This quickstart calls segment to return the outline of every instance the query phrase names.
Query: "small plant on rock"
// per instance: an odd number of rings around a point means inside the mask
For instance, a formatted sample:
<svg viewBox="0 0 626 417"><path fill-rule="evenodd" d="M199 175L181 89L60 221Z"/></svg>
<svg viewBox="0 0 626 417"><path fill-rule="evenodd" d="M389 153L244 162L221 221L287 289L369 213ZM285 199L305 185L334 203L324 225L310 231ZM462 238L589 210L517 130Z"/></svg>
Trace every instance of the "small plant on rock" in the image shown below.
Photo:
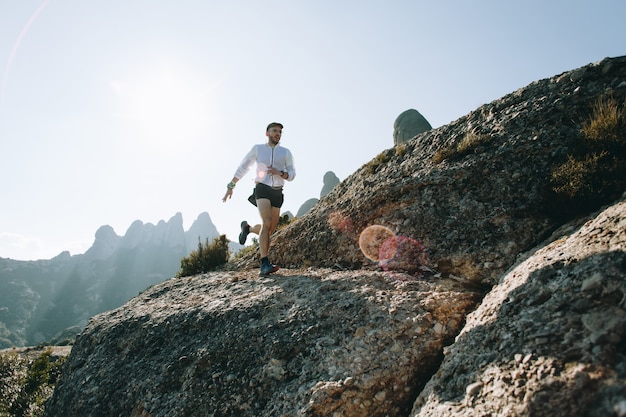
<svg viewBox="0 0 626 417"><path fill-rule="evenodd" d="M377 172L382 166L389 162L391 158L389 154L386 151L379 154L373 159L367 163L363 167L367 174L373 174Z"/></svg>
<svg viewBox="0 0 626 417"><path fill-rule="evenodd" d="M226 235L222 235L214 239L213 243L209 245L208 237L203 245L199 238L198 240L198 249L191 252L188 256L181 259L181 266L176 275L177 278L200 274L214 270L219 266L224 264L228 261L230 254L228 245L230 241L226 237Z"/></svg>
<svg viewBox="0 0 626 417"><path fill-rule="evenodd" d="M626 188L626 104L619 106L617 100L611 97L600 97L592 107L592 114L581 130L582 136L581 140L575 151L569 155L566 162L554 168L551 175L552 189L556 195L556 199L561 202L560 206L572 209L586 210L593 209L617 199Z"/></svg>
<svg viewBox="0 0 626 417"><path fill-rule="evenodd" d="M475 153L479 147L489 142L491 138L489 135L484 134L480 134L473 132L468 132L457 145L450 146L437 151L433 157L433 162L438 164L444 160L448 159L453 161L458 160L471 153Z"/></svg>

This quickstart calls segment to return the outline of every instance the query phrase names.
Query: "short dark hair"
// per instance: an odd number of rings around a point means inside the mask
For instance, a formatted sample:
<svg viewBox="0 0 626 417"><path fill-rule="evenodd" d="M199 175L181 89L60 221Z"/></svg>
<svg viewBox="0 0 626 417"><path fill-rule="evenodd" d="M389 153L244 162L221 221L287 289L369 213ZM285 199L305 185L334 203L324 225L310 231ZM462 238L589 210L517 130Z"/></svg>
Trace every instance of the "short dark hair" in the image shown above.
<svg viewBox="0 0 626 417"><path fill-rule="evenodd" d="M283 129L283 125L281 123L275 122L273 122L269 124L266 129L266 132L270 130L273 127L279 126L282 130Z"/></svg>

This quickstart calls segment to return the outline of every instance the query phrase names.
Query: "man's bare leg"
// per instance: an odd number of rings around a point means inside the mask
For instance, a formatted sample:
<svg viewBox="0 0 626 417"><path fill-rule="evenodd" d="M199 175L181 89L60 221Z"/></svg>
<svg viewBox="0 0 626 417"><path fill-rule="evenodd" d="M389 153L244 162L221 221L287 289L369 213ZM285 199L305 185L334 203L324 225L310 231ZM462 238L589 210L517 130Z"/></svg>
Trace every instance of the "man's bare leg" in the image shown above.
<svg viewBox="0 0 626 417"><path fill-rule="evenodd" d="M262 259L268 256L270 243L270 237L275 230L279 219L280 209L276 207L272 207L269 199L257 199L257 205L261 218L260 230L258 232L259 237L260 255ZM252 231L257 228L258 224L250 229Z"/></svg>

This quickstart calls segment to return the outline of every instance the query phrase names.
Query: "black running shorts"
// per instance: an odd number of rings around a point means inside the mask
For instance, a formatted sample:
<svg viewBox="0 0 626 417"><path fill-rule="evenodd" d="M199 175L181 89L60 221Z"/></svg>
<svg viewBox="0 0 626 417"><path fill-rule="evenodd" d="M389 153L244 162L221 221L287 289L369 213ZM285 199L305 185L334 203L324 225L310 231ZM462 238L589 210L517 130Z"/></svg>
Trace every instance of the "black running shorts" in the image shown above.
<svg viewBox="0 0 626 417"><path fill-rule="evenodd" d="M278 208L282 207L284 200L284 196L281 188L277 189L261 183L257 183L255 187L255 193L256 199L269 199L272 207L276 207Z"/></svg>

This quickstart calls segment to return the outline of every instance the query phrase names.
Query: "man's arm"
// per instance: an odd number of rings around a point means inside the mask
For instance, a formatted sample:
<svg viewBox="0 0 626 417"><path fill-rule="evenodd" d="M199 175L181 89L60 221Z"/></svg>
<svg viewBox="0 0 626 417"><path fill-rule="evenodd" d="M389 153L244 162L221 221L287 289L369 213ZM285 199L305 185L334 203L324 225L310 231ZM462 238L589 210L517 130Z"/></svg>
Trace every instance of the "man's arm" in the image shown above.
<svg viewBox="0 0 626 417"><path fill-rule="evenodd" d="M235 187L237 182L247 173L252 166L256 160L257 152L257 147L253 145L253 147L244 158L237 169L231 181L227 185L227 190L222 200L224 202L231 198Z"/></svg>
<svg viewBox="0 0 626 417"><path fill-rule="evenodd" d="M285 171L287 175L282 178L288 181L292 181L295 177L296 175L296 171L293 157L290 151L286 150L286 167Z"/></svg>
<svg viewBox="0 0 626 417"><path fill-rule="evenodd" d="M228 199L232 198L233 191L239 179L235 177L233 177L233 179L227 185L227 190L222 200L225 203Z"/></svg>

